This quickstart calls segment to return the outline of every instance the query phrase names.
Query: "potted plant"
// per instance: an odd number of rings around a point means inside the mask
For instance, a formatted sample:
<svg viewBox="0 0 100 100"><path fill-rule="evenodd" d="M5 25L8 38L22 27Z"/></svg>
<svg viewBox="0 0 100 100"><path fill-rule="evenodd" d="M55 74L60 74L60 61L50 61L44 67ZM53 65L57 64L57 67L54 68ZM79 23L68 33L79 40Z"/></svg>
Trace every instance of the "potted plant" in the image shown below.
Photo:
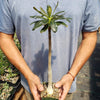
<svg viewBox="0 0 100 100"><path fill-rule="evenodd" d="M63 26L67 27L67 24L62 21L58 21L60 20L64 20L70 22L70 19L72 18L65 18L64 15L65 14L64 11L60 11L55 13L56 9L58 5L58 1L57 4L54 9L53 12L51 6L49 5L47 5L47 11L45 11L41 6L39 11L38 9L34 7L32 8L40 14L40 16L36 15L34 16L30 16L31 18L40 19L38 20L37 20L31 23L32 24L34 24L34 26L32 30L34 31L36 29L41 26L43 26L43 27L40 31L40 33L42 33L46 31L47 29L48 31L48 42L49 46L48 61L48 83L43 83L43 84L45 88L45 90L41 93L41 97L47 97L54 98L58 99L59 95L58 95L59 93L57 88L55 88L53 83L52 82L52 75L51 60L51 47L52 43L51 38L51 32L52 30L55 34L56 33L59 25L65 25Z"/></svg>

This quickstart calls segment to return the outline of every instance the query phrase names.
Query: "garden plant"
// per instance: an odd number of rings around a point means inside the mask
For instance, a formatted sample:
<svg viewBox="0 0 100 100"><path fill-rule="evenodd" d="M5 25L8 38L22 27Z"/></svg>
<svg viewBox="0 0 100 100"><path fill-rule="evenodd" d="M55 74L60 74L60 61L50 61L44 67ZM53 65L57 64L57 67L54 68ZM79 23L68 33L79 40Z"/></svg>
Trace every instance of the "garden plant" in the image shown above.
<svg viewBox="0 0 100 100"><path fill-rule="evenodd" d="M41 96L44 97L54 98L58 99L59 93L57 88L55 88L53 83L52 82L52 75L51 60L51 48L52 44L51 37L51 32L52 30L55 34L57 32L58 28L59 25L63 25L63 26L67 27L67 25L64 21L68 21L69 23L71 18L66 18L64 17L65 13L65 11L62 11L56 12L56 10L58 6L58 1L57 4L54 9L53 11L52 8L50 5L47 5L47 10L45 11L41 6L39 11L36 7L34 7L32 8L40 14L41 15L29 16L32 18L37 19L39 19L31 23L31 25L34 24L34 26L32 30L34 31L36 29L42 26L44 27L40 30L40 33L42 33L46 31L47 29L48 31L48 43L49 47L48 60L48 83L46 83L44 83L45 90L41 93ZM65 20L63 21L60 20ZM46 85L46 84L47 84L47 88Z"/></svg>
<svg viewBox="0 0 100 100"><path fill-rule="evenodd" d="M4 54L0 48L0 100L9 100L10 99L11 100L12 95L13 96L17 86L18 86L19 80L19 71L12 65ZM15 43L19 49L20 51L21 49L19 48L21 48L20 44L17 38L16 34L15 33L14 38Z"/></svg>

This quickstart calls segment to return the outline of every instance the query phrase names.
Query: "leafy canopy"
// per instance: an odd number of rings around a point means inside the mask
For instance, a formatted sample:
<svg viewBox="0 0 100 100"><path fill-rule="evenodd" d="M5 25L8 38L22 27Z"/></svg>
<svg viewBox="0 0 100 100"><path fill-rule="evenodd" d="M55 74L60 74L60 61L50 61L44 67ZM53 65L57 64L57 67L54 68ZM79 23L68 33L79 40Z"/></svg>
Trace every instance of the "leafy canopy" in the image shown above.
<svg viewBox="0 0 100 100"><path fill-rule="evenodd" d="M57 31L58 26L61 25L65 25L63 26L67 27L67 24L60 20L65 20L69 22L70 22L70 19L72 18L65 18L64 15L65 14L64 11L60 11L55 13L56 9L58 6L58 1L57 4L54 9L53 12L51 6L49 5L47 5L47 11L45 11L41 6L39 11L38 9L34 7L32 8L40 14L40 16L36 15L34 16L30 16L31 18L40 19L31 23L32 24L34 24L34 26L32 30L34 31L36 29L41 26L43 26L43 27L40 31L41 33L44 32L50 27L53 32L56 33Z"/></svg>

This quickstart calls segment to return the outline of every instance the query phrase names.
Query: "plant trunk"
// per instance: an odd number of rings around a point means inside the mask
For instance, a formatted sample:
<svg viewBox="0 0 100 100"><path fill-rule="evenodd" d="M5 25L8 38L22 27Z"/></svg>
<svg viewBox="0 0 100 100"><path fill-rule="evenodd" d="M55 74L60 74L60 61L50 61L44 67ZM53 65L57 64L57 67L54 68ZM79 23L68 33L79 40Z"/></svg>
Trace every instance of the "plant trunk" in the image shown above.
<svg viewBox="0 0 100 100"><path fill-rule="evenodd" d="M51 61L51 28L49 26L48 31L48 37L49 47L48 60L48 87L51 87L52 85L52 74Z"/></svg>
<svg viewBox="0 0 100 100"><path fill-rule="evenodd" d="M55 87L55 85L56 84L52 83L52 74L51 61L51 29L49 26L48 31L48 42L49 46L48 59L48 83L43 83L44 89L45 87L44 91L41 92L41 97L44 98L49 98L51 100L51 98L54 98L59 99L59 89Z"/></svg>

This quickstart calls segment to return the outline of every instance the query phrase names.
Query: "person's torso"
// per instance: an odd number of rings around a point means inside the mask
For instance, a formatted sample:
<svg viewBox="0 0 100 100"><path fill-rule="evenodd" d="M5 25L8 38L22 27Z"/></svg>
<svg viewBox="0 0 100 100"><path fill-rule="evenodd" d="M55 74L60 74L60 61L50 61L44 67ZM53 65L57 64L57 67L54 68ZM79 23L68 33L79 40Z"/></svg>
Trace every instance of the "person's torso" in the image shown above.
<svg viewBox="0 0 100 100"><path fill-rule="evenodd" d="M65 11L65 17L69 17L72 18L71 21L71 23L67 22L68 27L67 28L63 26L62 25L58 27L58 29L57 33L53 33L52 31L52 63L53 77L53 81L58 81L70 68L74 58L77 48L78 37L81 31L83 22L84 13L86 5L87 0L14 0L9 0L9 5L10 3L12 17L15 27L17 36L20 41L21 45L22 54L27 63L33 72L38 75L41 79L41 81L47 81L48 55L48 31L45 32L41 34L40 31L40 30L42 27L39 28L34 31L32 31L32 29L34 25L29 25L34 21L38 19L33 19L29 17L31 16L38 15L38 13L32 8L35 7L38 9L41 7L46 10L47 5L49 5L54 9L57 3L57 1L59 1L59 4L56 11Z"/></svg>

